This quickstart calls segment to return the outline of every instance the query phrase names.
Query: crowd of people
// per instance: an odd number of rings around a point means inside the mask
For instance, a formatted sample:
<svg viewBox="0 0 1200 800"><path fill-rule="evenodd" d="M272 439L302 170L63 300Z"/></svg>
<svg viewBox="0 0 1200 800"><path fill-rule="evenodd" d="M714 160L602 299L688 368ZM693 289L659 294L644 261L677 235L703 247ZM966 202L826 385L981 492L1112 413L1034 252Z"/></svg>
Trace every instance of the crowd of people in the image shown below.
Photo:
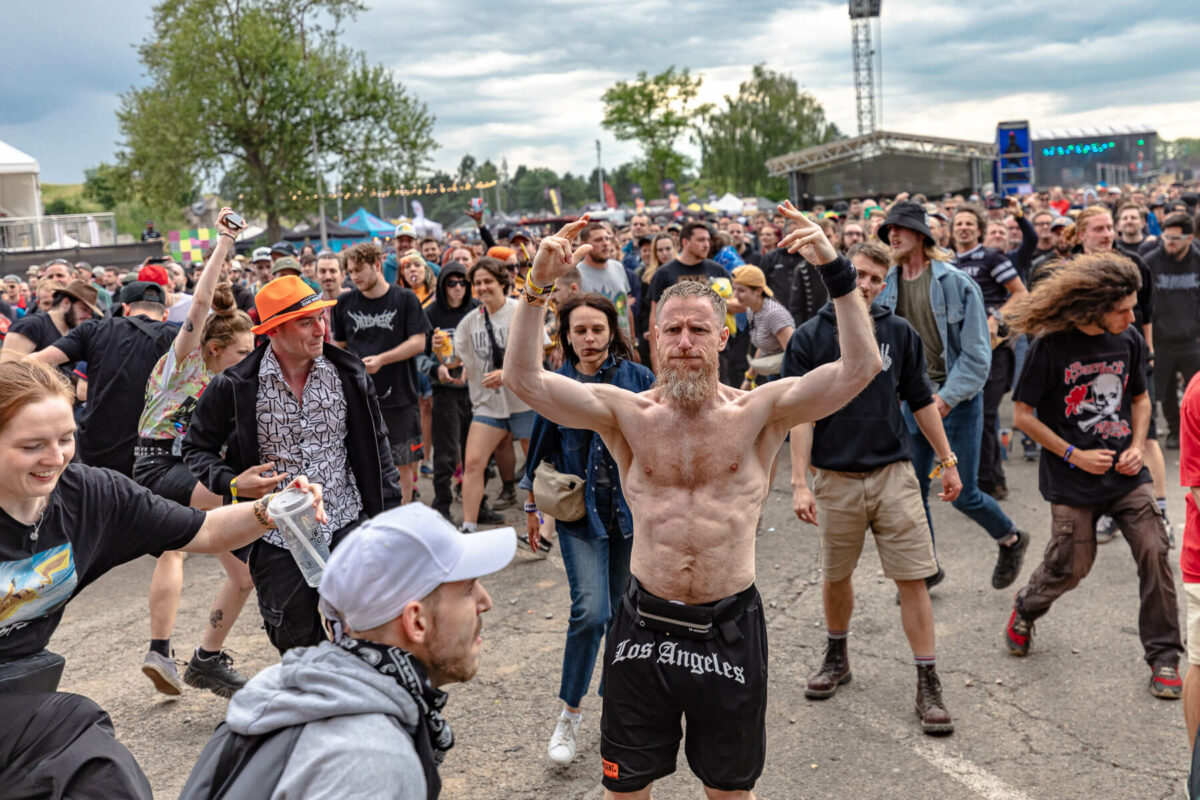
<svg viewBox="0 0 1200 800"><path fill-rule="evenodd" d="M185 685L231 699L227 716L192 772L184 797L210 797L219 787L276 785L273 797L324 797L395 786L395 797L437 797L441 759L453 744L440 686L473 677L480 659L480 617L492 604L479 579L506 566L518 544L539 555L561 552L571 594L556 720L547 722L549 760L566 765L576 758L585 695L603 642L601 772L609 797L640 797L675 768L679 744L707 790L749 797L766 759L767 628L754 580L754 539L782 447L789 446L795 516L818 529L827 648L804 693L823 701L852 679L847 641L854 607L853 575L869 528L896 596L916 672L915 709L924 733L945 736L956 728L937 675L931 590L942 580L930 511L930 489L984 530L996 547L989 585L1003 591L1018 581L1031 537L1008 516L1004 454L1010 434L1039 469L1039 490L1050 506L1050 545L996 629L1014 657L1031 651L1035 622L1088 574L1098 546L1120 534L1130 543L1140 586L1139 630L1153 696L1183 700L1190 736L1200 722L1200 678L1181 678L1179 662L1200 663L1200 512L1189 494L1181 551L1190 635L1185 653L1171 566L1164 450L1181 450L1181 481L1200 487L1200 257L1195 186L1177 185L1041 191L1015 197L900 194L732 218L632 215L626 226L582 218L558 230L489 227L477 210L474 236L423 238L404 220L387 242L366 241L336 252L282 242L238 255L228 207L218 214L219 240L201 265L150 257L133 272L58 259L4 278L0 315L0 449L14 468L1 475L0 707L30 724L0 732L0 752L20 753L0 773L39 796L148 797L148 782L95 703L56 691L63 660L45 648L68 600L110 568L149 552L158 558L148 592L149 645L141 669L159 693L180 695ZM200 641L179 670L171 643L187 550L216 553L226 573ZM319 587L306 581L267 508L289 486L313 493L319 541L333 552ZM247 680L222 645L252 590L278 664ZM515 515L521 502L525 530L493 529ZM430 477L433 497L421 498L418 477ZM1011 392L1013 419L1000 415Z"/></svg>

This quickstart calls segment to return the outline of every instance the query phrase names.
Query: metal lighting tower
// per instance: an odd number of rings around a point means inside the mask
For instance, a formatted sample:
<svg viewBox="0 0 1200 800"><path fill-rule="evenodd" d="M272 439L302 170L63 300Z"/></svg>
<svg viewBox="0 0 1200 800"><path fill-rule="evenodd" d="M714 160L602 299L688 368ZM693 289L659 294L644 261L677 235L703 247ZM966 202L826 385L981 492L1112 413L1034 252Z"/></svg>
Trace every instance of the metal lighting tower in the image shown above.
<svg viewBox="0 0 1200 800"><path fill-rule="evenodd" d="M871 21L879 18L881 9L881 0L849 0L849 11L852 28L852 47L857 113L858 134L863 137L876 131L875 85L874 80L873 60L875 56L871 41Z"/></svg>

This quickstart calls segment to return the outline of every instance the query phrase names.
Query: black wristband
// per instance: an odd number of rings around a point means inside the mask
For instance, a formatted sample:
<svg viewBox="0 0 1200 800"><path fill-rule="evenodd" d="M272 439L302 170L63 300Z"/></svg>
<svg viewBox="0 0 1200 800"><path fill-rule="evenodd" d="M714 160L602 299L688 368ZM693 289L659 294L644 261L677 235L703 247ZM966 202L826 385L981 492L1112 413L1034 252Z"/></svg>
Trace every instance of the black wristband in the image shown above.
<svg viewBox="0 0 1200 800"><path fill-rule="evenodd" d="M840 254L834 261L821 265L815 266L828 292L831 299L836 299L848 294L856 289L856 271L850 261Z"/></svg>

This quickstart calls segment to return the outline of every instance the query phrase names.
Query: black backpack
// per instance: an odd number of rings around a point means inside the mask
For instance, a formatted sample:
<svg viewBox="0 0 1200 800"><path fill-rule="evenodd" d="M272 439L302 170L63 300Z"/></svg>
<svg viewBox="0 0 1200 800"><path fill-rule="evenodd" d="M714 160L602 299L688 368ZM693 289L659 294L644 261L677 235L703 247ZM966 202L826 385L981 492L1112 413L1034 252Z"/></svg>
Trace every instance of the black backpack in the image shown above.
<svg viewBox="0 0 1200 800"><path fill-rule="evenodd" d="M278 783L304 726L298 725L279 729L268 734L245 736L234 732L222 721L203 750L180 795L178 800L256 800L269 797Z"/></svg>

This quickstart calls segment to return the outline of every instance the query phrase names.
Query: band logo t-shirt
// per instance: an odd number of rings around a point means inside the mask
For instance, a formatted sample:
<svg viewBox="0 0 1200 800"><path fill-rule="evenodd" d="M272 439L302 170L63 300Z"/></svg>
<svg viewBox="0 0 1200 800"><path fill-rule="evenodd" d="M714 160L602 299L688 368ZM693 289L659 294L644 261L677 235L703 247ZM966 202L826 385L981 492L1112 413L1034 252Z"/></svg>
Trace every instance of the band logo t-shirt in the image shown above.
<svg viewBox="0 0 1200 800"><path fill-rule="evenodd" d="M336 341L346 343L346 349L361 358L382 353L399 345L415 334L429 332L431 326L415 294L406 288L393 285L379 298L368 298L361 291L355 290L341 294L333 311L333 334ZM384 365L372 376L381 409L415 406L418 399L416 359L411 359Z"/></svg>
<svg viewBox="0 0 1200 800"><path fill-rule="evenodd" d="M1077 329L1033 340L1012 399L1034 407L1038 419L1077 450L1107 449L1115 452L1113 466L1104 475L1094 475L1071 465L1055 454L1043 450L1039 468L1039 489L1047 502L1075 506L1093 506L1124 495L1152 479L1144 465L1138 474L1130 476L1116 472L1115 464L1132 440L1132 400L1147 391L1142 336L1131 326L1120 334L1088 335Z"/></svg>

